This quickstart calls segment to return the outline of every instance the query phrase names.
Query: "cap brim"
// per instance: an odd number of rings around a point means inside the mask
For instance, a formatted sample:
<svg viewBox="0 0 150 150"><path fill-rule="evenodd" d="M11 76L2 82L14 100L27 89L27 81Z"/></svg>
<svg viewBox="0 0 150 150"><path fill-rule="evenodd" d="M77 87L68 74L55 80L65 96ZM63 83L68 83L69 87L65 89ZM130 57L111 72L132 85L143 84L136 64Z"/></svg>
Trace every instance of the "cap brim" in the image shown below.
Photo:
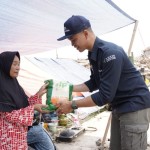
<svg viewBox="0 0 150 150"><path fill-rule="evenodd" d="M59 41L64 40L72 36L73 35L68 35L67 37L66 35L57 39Z"/></svg>

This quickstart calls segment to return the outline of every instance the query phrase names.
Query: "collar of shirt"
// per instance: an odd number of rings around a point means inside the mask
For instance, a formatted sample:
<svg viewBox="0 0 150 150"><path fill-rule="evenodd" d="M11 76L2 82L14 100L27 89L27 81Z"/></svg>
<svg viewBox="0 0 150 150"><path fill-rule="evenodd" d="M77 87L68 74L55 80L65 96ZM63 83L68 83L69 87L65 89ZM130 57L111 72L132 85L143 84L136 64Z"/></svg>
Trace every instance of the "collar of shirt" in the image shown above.
<svg viewBox="0 0 150 150"><path fill-rule="evenodd" d="M101 48L103 44L102 40L101 40L97 37L96 37L93 48L91 49L93 50L88 53L89 58L95 61L97 61L98 50L101 49Z"/></svg>

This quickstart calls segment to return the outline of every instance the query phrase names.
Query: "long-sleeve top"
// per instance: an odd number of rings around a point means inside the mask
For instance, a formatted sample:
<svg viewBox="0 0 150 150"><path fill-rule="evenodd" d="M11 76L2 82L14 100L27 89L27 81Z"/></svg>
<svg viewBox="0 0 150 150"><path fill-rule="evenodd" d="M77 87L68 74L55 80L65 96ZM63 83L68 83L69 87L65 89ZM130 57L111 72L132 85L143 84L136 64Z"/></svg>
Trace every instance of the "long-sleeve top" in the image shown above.
<svg viewBox="0 0 150 150"><path fill-rule="evenodd" d="M18 109L20 110L15 110L10 113L6 112L0 112L0 150L26 150L28 149L27 142L27 136L28 126L31 126L33 122L34 110L34 106L32 106L36 103L40 103L41 105L42 101L41 98L38 97L38 95L33 95L35 96L31 96L28 100L29 102L29 106L24 108Z"/></svg>
<svg viewBox="0 0 150 150"><path fill-rule="evenodd" d="M98 38L96 38L92 51L88 53L88 58L90 62L91 68L91 73L90 80L86 82L85 83L91 91L97 90L99 91L91 95L92 98L95 103L96 104L100 106L104 105L107 103L111 103L114 112L121 113L131 112L147 108L150 108L150 93L145 83L143 78L140 73L134 66L129 59L124 50L120 47L112 43L104 41Z"/></svg>

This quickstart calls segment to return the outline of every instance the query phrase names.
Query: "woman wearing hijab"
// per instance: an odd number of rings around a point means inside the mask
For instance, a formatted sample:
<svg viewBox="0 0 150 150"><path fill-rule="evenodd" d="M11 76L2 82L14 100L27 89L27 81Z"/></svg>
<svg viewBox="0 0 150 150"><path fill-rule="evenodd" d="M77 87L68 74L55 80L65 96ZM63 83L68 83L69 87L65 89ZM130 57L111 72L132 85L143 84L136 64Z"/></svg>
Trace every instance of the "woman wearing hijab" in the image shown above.
<svg viewBox="0 0 150 150"><path fill-rule="evenodd" d="M36 110L42 113L46 111L42 111L42 107L47 107L46 105L42 105L42 98L41 100L42 95L46 93L46 84L42 86L38 92L35 95L28 98L24 91L17 81L17 77L20 69L20 57L19 52L12 52L8 51L0 54L0 149L3 150L26 150L28 149L27 142L27 136L28 126L32 126L34 114L34 110Z"/></svg>

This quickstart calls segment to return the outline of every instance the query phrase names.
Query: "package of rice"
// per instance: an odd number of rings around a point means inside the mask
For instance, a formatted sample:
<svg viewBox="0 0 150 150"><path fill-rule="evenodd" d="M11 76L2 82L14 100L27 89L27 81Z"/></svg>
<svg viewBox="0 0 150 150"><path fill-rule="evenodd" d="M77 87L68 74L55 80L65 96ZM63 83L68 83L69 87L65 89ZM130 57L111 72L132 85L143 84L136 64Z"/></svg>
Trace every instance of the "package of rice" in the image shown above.
<svg viewBox="0 0 150 150"><path fill-rule="evenodd" d="M47 109L51 111L53 111L57 109L56 105L58 100L61 99L63 100L64 99L72 100L72 97L73 85L66 81L58 81L51 79L50 79L43 82L48 83L47 90L46 101L46 105L47 103L48 107Z"/></svg>

